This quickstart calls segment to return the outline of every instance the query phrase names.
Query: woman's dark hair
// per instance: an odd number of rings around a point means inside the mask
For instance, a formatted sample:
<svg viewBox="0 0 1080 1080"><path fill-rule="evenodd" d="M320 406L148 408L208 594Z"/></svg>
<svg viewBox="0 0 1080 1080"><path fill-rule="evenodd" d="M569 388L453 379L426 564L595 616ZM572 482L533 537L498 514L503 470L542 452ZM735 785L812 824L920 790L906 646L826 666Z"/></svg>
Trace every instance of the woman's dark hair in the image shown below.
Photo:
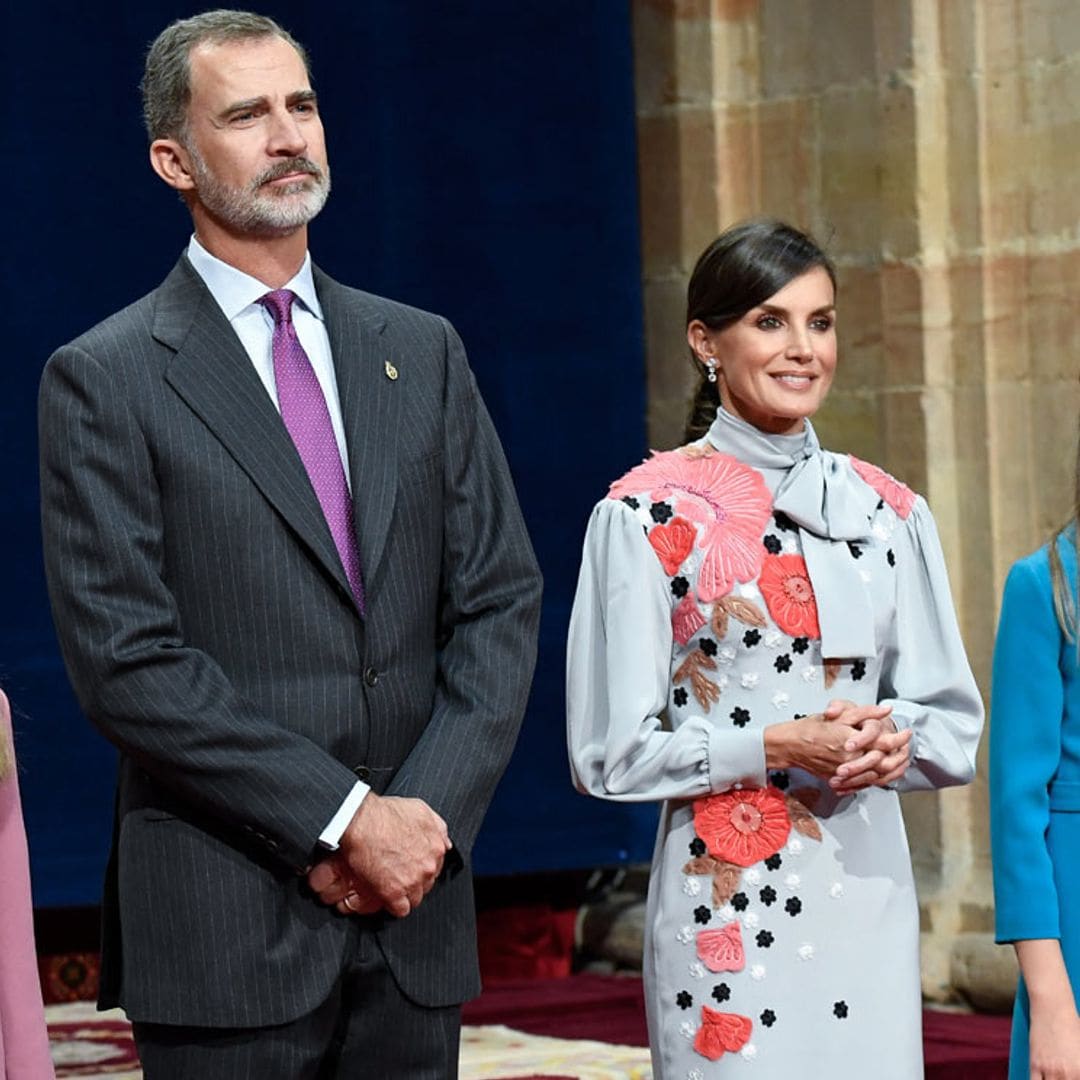
<svg viewBox="0 0 1080 1080"><path fill-rule="evenodd" d="M835 288L836 274L832 262L818 244L806 234L782 222L771 219L756 219L731 227L714 240L699 257L688 284L686 323L699 320L712 330L722 330L786 286L789 282L817 266L826 270ZM692 354L692 362L701 379L692 399L683 441L692 441L704 435L715 418L720 402L718 384L709 382L697 357Z"/></svg>

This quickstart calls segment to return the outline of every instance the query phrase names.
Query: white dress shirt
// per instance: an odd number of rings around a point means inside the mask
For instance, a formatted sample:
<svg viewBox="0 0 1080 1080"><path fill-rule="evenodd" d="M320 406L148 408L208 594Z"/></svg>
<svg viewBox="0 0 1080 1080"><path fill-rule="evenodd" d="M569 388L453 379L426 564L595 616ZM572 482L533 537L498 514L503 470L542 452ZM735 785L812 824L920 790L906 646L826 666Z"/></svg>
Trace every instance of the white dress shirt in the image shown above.
<svg viewBox="0 0 1080 1080"><path fill-rule="evenodd" d="M192 235L186 254L193 268L203 281L239 338L274 406L280 411L273 367L272 346L274 320L268 309L257 301L270 291L264 283L210 254ZM284 287L294 292L297 298L292 307L292 317L297 336L311 363L324 395L347 481L350 476L340 401L325 322L314 284L309 252L300 269ZM358 781L318 838L319 845L336 851L341 836L370 789L368 785Z"/></svg>

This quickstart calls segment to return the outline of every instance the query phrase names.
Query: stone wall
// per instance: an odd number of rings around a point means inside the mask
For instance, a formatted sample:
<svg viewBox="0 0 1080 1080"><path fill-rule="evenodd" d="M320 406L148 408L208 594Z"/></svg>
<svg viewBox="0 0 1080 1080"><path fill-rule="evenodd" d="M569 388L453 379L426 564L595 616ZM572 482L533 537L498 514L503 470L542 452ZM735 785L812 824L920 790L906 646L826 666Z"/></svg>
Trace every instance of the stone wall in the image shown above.
<svg viewBox="0 0 1080 1080"><path fill-rule="evenodd" d="M688 274L699 251L721 228L749 216L769 213L808 229L829 248L839 267L841 364L832 395L816 422L825 444L875 461L929 497L942 537L963 632L980 685L987 691L998 596L1010 562L1038 544L1069 507L1080 404L1080 325L1076 297L1080 273L1080 7L1069 0L680 0L634 0L634 15L650 441L657 448L677 445L693 376L684 342L684 295ZM979 779L968 789L907 797L905 807L922 901L925 992L934 999L961 998L1002 1008L1011 994L1013 970L1010 951L993 947L984 741Z"/></svg>

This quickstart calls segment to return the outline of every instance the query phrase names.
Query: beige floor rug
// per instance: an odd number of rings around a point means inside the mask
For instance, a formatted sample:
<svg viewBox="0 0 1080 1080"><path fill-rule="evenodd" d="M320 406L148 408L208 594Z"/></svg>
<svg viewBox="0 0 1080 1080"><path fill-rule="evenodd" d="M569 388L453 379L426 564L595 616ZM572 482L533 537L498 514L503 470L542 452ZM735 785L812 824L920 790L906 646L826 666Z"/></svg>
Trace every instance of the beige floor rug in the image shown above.
<svg viewBox="0 0 1080 1080"><path fill-rule="evenodd" d="M460 1080L511 1080L515 1078L544 1076L570 1080L651 1080L648 1050L582 1040L566 1040L525 1034L502 1026L468 1027L463 1028ZM122 1011L98 1012L91 1002L47 1006L46 1014L58 1080L88 1076L99 1080L142 1080L128 1026Z"/></svg>

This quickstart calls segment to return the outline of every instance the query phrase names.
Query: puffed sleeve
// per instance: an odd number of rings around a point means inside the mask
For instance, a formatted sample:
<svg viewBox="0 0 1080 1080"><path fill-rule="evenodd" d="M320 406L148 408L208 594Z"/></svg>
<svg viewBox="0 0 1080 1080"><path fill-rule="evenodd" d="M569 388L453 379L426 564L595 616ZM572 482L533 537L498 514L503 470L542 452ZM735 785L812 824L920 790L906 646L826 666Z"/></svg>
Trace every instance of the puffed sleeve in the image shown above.
<svg viewBox="0 0 1080 1080"><path fill-rule="evenodd" d="M569 632L567 680L568 740L572 774L577 789L599 797L627 802L697 797L731 788L736 782L763 787L766 781L763 739L760 731L719 731L702 715L690 715L671 731L661 717L668 703L673 652L669 583L635 513L620 500L606 499L595 508L589 524Z"/></svg>
<svg viewBox="0 0 1080 1080"><path fill-rule="evenodd" d="M1013 565L1006 581L994 653L991 707L990 780L992 849L997 941L1002 942L1035 938L1060 938L1059 913L1053 870L1045 838L1050 816L1049 786L1060 761L1064 690L1060 667L1061 633L1055 616L1048 572L1043 576L1031 558Z"/></svg>
<svg viewBox="0 0 1080 1080"><path fill-rule="evenodd" d="M882 652L881 703L890 705L897 730L912 729L911 763L905 775L894 785L898 791L927 790L970 782L974 775L976 750L984 719L983 704L962 643L937 530L925 501L920 496L894 535L896 583L896 616Z"/></svg>

